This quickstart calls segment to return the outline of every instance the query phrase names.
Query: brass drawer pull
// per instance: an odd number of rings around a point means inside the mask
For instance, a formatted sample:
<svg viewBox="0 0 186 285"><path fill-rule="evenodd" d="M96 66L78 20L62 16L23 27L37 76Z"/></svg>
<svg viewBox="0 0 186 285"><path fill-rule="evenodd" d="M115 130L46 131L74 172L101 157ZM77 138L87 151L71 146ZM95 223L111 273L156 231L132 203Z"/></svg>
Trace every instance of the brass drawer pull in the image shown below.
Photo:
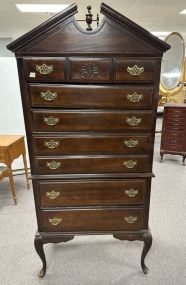
<svg viewBox="0 0 186 285"><path fill-rule="evenodd" d="M136 65L132 66L134 67L129 67L128 65L127 70L127 71L130 75L134 76L138 76L142 73L144 72L144 67L139 67Z"/></svg>
<svg viewBox="0 0 186 285"><path fill-rule="evenodd" d="M127 94L127 98L130 102L135 103L136 103L140 102L143 98L143 94L139 94L135 92L132 94Z"/></svg>
<svg viewBox="0 0 186 285"><path fill-rule="evenodd" d="M53 162L48 162L47 161L46 166L52 170L56 170L57 169L61 166L61 162L51 161Z"/></svg>
<svg viewBox="0 0 186 285"><path fill-rule="evenodd" d="M40 94L41 98L42 98L46 101L52 101L57 98L57 93L56 92L52 92L49 90L45 92L41 92Z"/></svg>
<svg viewBox="0 0 186 285"><path fill-rule="evenodd" d="M126 120L127 123L132 126L139 126L137 125L141 124L142 118L137 118L134 116L130 118L128 117Z"/></svg>
<svg viewBox="0 0 186 285"><path fill-rule="evenodd" d="M59 124L59 117L56 118L52 116L48 117L44 117L44 121L47 125L51 126L55 126L58 122Z"/></svg>
<svg viewBox="0 0 186 285"><path fill-rule="evenodd" d="M60 192L52 191L50 192L46 192L46 197L47 197L52 200L54 200L58 198L59 196L60 198Z"/></svg>
<svg viewBox="0 0 186 285"><path fill-rule="evenodd" d="M136 190L132 188L130 189L125 190L125 194L129 197L132 198L134 197L138 194L139 190Z"/></svg>
<svg viewBox="0 0 186 285"><path fill-rule="evenodd" d="M138 142L140 141L131 139L129 140L124 140L124 145L128 147L129 148L134 148L140 143Z"/></svg>
<svg viewBox="0 0 186 285"><path fill-rule="evenodd" d="M49 218L49 222L54 226L55 226L59 225L62 221L62 218L55 217L53 218Z"/></svg>
<svg viewBox="0 0 186 285"><path fill-rule="evenodd" d="M137 167L137 161L129 160L125 161L123 161L123 166L124 166L129 169L131 169L135 167L136 165Z"/></svg>
<svg viewBox="0 0 186 285"><path fill-rule="evenodd" d="M54 149L58 147L60 144L60 142L58 141L54 141L52 138L50 141L46 141L45 139L44 143L44 147L45 146L50 149Z"/></svg>
<svg viewBox="0 0 186 285"><path fill-rule="evenodd" d="M49 74L53 71L53 67L51 64L50 66L45 64L45 63L41 65L36 65L36 71L37 71L41 74L45 75Z"/></svg>
<svg viewBox="0 0 186 285"><path fill-rule="evenodd" d="M127 216L129 217L125 217L124 219L127 223L132 224L137 221L137 216Z"/></svg>

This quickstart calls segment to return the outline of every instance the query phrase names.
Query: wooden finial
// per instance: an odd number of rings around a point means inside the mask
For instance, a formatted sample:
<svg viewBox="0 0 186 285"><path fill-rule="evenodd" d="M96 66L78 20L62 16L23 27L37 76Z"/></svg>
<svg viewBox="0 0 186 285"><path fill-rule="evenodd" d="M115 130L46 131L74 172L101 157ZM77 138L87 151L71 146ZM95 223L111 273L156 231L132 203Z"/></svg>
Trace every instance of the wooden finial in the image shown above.
<svg viewBox="0 0 186 285"><path fill-rule="evenodd" d="M93 19L92 20L93 14L91 12L91 6L87 6L88 13L86 15L86 22L88 26L86 30L88 31L92 31L92 27L91 26Z"/></svg>

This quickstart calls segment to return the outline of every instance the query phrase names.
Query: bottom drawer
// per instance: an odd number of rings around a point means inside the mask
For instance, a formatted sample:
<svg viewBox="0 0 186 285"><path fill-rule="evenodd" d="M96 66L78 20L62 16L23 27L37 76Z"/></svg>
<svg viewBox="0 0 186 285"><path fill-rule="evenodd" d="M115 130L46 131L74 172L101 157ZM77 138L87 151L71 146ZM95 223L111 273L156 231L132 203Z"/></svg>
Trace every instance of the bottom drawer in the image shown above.
<svg viewBox="0 0 186 285"><path fill-rule="evenodd" d="M183 152L184 150L183 151L183 146L178 145L174 144L176 145L172 144L165 144L164 147L164 149L168 151Z"/></svg>
<svg viewBox="0 0 186 285"><path fill-rule="evenodd" d="M43 229L40 230L47 231L56 232L56 231L60 232L95 231L120 231L124 230L126 231L135 230L139 230L143 228L143 208L124 208L122 209L70 209L51 211L48 210L42 211Z"/></svg>

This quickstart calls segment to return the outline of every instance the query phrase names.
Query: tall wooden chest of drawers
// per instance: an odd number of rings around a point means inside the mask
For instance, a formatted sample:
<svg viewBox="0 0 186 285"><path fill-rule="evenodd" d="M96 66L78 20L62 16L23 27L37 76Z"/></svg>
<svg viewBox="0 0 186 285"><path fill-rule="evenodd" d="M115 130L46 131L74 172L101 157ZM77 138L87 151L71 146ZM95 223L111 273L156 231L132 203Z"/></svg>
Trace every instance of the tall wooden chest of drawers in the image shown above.
<svg viewBox="0 0 186 285"><path fill-rule="evenodd" d="M186 104L179 104L167 103L164 108L163 123L162 130L161 145L160 150L161 160L163 160L163 155L167 153L168 154L179 155L183 156L183 165L186 157Z"/></svg>
<svg viewBox="0 0 186 285"><path fill-rule="evenodd" d="M144 245L141 258L141 265L145 274L149 271L144 262L145 257L151 246L152 238L148 225L152 168L154 138L161 60L164 51L168 49L168 45L114 10L102 2L100 11L104 16L103 21L97 29L92 31L81 30L74 17L78 7L74 4L9 45L8 48L14 52L17 59L26 130L27 134L38 226L38 231L35 237L35 248L43 263L43 267L39 275L44 276L46 269L46 261L43 249L43 244L52 242L56 243L73 239L74 235L87 234L111 234L116 238L122 240L144 240Z"/></svg>

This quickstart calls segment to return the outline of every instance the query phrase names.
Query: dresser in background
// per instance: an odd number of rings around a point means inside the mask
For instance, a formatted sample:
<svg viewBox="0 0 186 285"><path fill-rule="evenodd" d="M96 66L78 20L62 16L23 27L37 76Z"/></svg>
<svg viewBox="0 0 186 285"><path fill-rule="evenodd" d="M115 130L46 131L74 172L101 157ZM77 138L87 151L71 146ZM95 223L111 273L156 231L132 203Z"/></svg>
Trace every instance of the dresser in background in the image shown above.
<svg viewBox="0 0 186 285"><path fill-rule="evenodd" d="M179 104L167 103L164 107L163 121L162 132L161 143L160 152L161 160L163 160L163 155L166 154L180 155L183 156L183 165L186 157L186 104Z"/></svg>
<svg viewBox="0 0 186 285"><path fill-rule="evenodd" d="M152 169L154 139L161 61L163 53L169 46L102 2L100 11L104 16L103 21L97 29L92 31L81 30L74 17L78 7L74 4L10 44L8 48L15 53L17 59L21 92L31 165L31 169L38 227L38 231L35 237L35 247L44 265L38 276L44 276L46 269L46 260L42 244L64 242L73 239L75 235L109 234L120 240L140 240L144 242L141 260L141 265L144 273L148 272L144 259L151 246L152 237L148 226Z"/></svg>

